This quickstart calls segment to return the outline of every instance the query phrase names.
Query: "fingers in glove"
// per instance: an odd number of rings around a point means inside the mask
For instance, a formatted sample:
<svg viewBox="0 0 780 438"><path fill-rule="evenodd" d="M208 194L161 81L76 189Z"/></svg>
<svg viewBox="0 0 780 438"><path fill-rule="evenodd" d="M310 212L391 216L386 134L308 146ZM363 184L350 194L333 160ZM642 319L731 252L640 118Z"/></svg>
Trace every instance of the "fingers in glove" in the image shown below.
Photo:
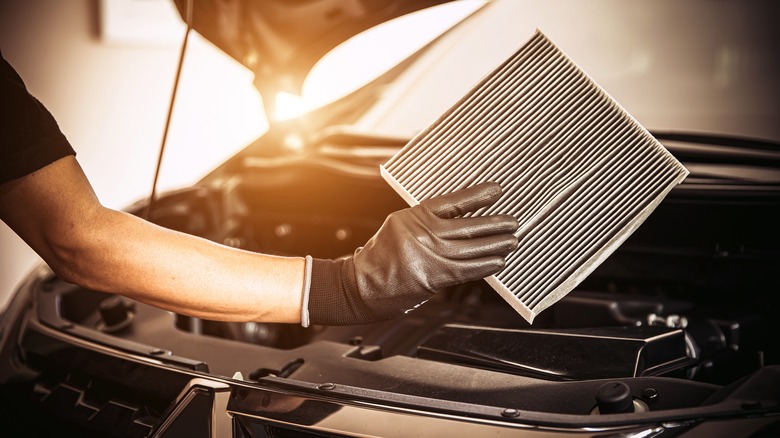
<svg viewBox="0 0 780 438"><path fill-rule="evenodd" d="M506 263L505 259L500 256L491 256L465 261L460 261L456 262L458 271L459 272L458 283L461 283L469 281L476 281L497 273L503 269Z"/></svg>
<svg viewBox="0 0 780 438"><path fill-rule="evenodd" d="M443 240L438 249L438 254L451 260L460 260L477 259L492 256L498 256L503 258L516 249L518 245L518 240L513 234L501 234L465 240Z"/></svg>
<svg viewBox="0 0 780 438"><path fill-rule="evenodd" d="M432 232L441 238L448 239L467 239L499 234L511 234L518 230L519 225L518 221L513 216L507 215L490 215L491 216L457 218L449 219L433 219L430 227Z"/></svg>
<svg viewBox="0 0 780 438"><path fill-rule="evenodd" d="M469 212L473 212L483 207L491 205L499 199L502 193L500 184L493 182L486 182L450 193L424 200L421 204L439 217L448 219L457 217Z"/></svg>

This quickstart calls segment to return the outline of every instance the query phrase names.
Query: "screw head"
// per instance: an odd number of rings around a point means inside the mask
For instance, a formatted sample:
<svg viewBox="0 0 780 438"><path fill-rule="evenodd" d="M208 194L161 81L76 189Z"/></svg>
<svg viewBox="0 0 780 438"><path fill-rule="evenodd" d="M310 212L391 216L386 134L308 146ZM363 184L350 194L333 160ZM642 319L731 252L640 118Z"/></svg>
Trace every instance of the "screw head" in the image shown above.
<svg viewBox="0 0 780 438"><path fill-rule="evenodd" d="M520 415L520 411L517 409L511 408L507 408L502 411L501 415L504 417L516 417Z"/></svg>
<svg viewBox="0 0 780 438"><path fill-rule="evenodd" d="M317 386L317 389L322 390L332 390L336 388L336 385L333 383L327 382L329 383L324 383Z"/></svg>
<svg viewBox="0 0 780 438"><path fill-rule="evenodd" d="M656 398L658 396L658 392L655 388L650 387L646 388L642 391L642 398L649 400Z"/></svg>

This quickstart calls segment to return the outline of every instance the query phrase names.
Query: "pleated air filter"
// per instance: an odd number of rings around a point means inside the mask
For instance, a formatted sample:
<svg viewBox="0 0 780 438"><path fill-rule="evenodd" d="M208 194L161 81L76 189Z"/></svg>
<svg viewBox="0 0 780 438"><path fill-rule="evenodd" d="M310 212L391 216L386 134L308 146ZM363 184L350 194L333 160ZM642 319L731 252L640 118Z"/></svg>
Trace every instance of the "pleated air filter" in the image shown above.
<svg viewBox="0 0 780 438"><path fill-rule="evenodd" d="M505 192L497 203L474 214L511 214L519 220L519 247L509 256L507 265L501 272L485 280L528 321L566 295L602 262L637 228L673 187L687 177L688 171L646 130L538 30L528 43L501 66L488 75L437 121L414 138L380 169L384 178L412 206L423 200L487 181L500 182Z"/></svg>

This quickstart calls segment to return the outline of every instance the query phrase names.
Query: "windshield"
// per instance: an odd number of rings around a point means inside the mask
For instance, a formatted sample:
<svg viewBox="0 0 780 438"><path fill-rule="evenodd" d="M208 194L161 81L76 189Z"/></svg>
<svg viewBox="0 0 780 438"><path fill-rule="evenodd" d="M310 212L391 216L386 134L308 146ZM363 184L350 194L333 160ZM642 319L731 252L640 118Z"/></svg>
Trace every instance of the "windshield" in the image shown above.
<svg viewBox="0 0 780 438"><path fill-rule="evenodd" d="M485 75L519 48L538 27L650 131L696 133L780 141L780 58L776 41L780 41L780 5L772 1L664 1L627 3L619 0L572 2L561 0L541 2L512 0L492 2L457 26L417 60L385 90L376 104L362 116L356 126L360 131L398 137L411 137L433 122Z"/></svg>

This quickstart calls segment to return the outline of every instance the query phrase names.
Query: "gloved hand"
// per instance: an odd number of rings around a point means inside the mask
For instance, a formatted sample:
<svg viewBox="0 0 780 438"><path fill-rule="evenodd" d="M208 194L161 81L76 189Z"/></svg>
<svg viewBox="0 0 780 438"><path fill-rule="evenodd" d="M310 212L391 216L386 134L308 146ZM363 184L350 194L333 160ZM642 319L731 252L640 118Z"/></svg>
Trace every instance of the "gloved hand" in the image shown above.
<svg viewBox="0 0 780 438"><path fill-rule="evenodd" d="M502 191L498 183L484 183L475 186L423 201L419 205L392 213L373 237L351 257L338 260L311 259L311 272L309 276L308 304L305 297L302 318L303 325L308 325L306 315L312 324L329 325L361 324L394 318L426 301L437 292L454 285L484 278L501 270L505 263L505 257L517 247L518 241L513 234L518 228L517 220L510 215L496 215L472 217L460 217L464 214L492 204L499 199Z"/></svg>

